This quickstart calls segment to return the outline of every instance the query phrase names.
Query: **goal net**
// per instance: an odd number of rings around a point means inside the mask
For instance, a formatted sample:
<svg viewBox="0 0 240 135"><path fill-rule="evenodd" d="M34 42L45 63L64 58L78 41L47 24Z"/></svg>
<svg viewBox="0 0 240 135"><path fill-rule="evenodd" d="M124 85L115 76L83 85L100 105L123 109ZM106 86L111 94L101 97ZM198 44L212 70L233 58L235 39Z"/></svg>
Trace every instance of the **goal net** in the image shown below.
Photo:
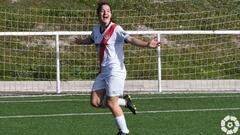
<svg viewBox="0 0 240 135"><path fill-rule="evenodd" d="M89 91L99 69L95 46L84 46L72 44L71 41L78 36L88 36L93 27L97 22L95 10L26 9L17 10L11 9L0 9L0 29L1 33L0 40L0 89L1 93L17 93L21 92L34 93L55 93L59 84L62 93L69 92L89 92ZM180 91L206 92L217 91L231 92L240 90L240 84L239 80L240 76L240 38L239 34L204 34L200 33L188 34L172 34L166 33L159 36L162 43L159 53L154 49L141 48L127 44L124 46L125 56L125 61L127 69L126 91L133 92L157 92L161 91L165 92ZM119 8L113 11L114 15L114 20L132 35L145 40L149 40L158 35L154 31L176 31L196 30L201 31L224 30L239 30L240 26L239 9L234 9L224 13L225 7L219 9L198 11L196 7L190 11L171 12L166 9L162 11L161 7L167 6L172 8L178 6L186 6L187 1L153 1L148 1L146 8L138 6L134 9L123 10ZM153 4L157 10L148 10ZM44 34L31 34L35 32L47 32ZM152 31L145 34L141 31ZM57 31L61 31L61 35L58 35ZM56 35L60 37L56 41ZM57 79L59 74L60 80Z"/></svg>

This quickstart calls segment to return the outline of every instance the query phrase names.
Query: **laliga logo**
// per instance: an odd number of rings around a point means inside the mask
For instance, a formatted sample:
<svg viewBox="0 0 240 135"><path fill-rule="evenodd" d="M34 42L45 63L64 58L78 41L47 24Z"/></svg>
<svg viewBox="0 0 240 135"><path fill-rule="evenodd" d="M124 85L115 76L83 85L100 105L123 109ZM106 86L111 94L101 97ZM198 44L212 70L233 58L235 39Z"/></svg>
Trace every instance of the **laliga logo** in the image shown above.
<svg viewBox="0 0 240 135"><path fill-rule="evenodd" d="M223 118L225 119L221 120L221 130L227 134L227 135L231 135L232 134L237 133L240 126L239 122L235 116L231 116L229 115L225 117Z"/></svg>

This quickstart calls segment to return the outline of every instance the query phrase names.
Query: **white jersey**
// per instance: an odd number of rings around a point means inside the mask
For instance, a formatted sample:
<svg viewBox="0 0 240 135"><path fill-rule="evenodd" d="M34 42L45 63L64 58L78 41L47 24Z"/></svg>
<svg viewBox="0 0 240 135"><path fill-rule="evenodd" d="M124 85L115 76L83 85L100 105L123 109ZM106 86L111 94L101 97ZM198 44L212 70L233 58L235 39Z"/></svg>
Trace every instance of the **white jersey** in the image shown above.
<svg viewBox="0 0 240 135"><path fill-rule="evenodd" d="M110 38L108 41L108 42L104 51L104 55L103 60L101 64L101 72L104 72L104 74L110 75L116 72L121 72L126 73L126 71L124 63L124 54L123 49L124 43L126 40L128 36L121 26L117 25ZM105 32L101 33L100 30L100 25L96 25L93 29L91 36L91 38L96 46L97 50L98 55L99 54L100 46L101 42L106 31L111 27L114 23L111 22L105 31Z"/></svg>

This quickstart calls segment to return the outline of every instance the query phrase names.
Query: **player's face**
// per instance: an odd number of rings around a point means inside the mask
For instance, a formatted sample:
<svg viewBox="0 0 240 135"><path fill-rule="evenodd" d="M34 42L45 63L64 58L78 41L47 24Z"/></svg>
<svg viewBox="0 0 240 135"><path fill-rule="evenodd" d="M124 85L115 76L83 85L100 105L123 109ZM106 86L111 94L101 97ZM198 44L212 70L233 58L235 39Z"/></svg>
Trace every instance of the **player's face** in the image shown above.
<svg viewBox="0 0 240 135"><path fill-rule="evenodd" d="M100 11L99 16L99 20L101 24L105 24L105 25L109 24L109 23L111 20L112 15L110 7L107 5L103 5Z"/></svg>

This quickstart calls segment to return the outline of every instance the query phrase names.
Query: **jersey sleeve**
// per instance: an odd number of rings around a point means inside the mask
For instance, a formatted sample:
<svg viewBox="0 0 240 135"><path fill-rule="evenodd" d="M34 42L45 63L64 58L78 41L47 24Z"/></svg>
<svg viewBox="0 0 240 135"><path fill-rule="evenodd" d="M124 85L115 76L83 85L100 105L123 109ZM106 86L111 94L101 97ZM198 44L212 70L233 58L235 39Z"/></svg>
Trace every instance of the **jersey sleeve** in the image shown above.
<svg viewBox="0 0 240 135"><path fill-rule="evenodd" d="M96 34L96 30L99 29L99 25L95 25L92 30L90 37L91 40L94 44L95 42L95 36L98 36L94 34Z"/></svg>
<svg viewBox="0 0 240 135"><path fill-rule="evenodd" d="M117 40L127 42L127 37L128 39L129 34L126 33L126 31L124 31L122 27L118 25L116 29L117 36Z"/></svg>

